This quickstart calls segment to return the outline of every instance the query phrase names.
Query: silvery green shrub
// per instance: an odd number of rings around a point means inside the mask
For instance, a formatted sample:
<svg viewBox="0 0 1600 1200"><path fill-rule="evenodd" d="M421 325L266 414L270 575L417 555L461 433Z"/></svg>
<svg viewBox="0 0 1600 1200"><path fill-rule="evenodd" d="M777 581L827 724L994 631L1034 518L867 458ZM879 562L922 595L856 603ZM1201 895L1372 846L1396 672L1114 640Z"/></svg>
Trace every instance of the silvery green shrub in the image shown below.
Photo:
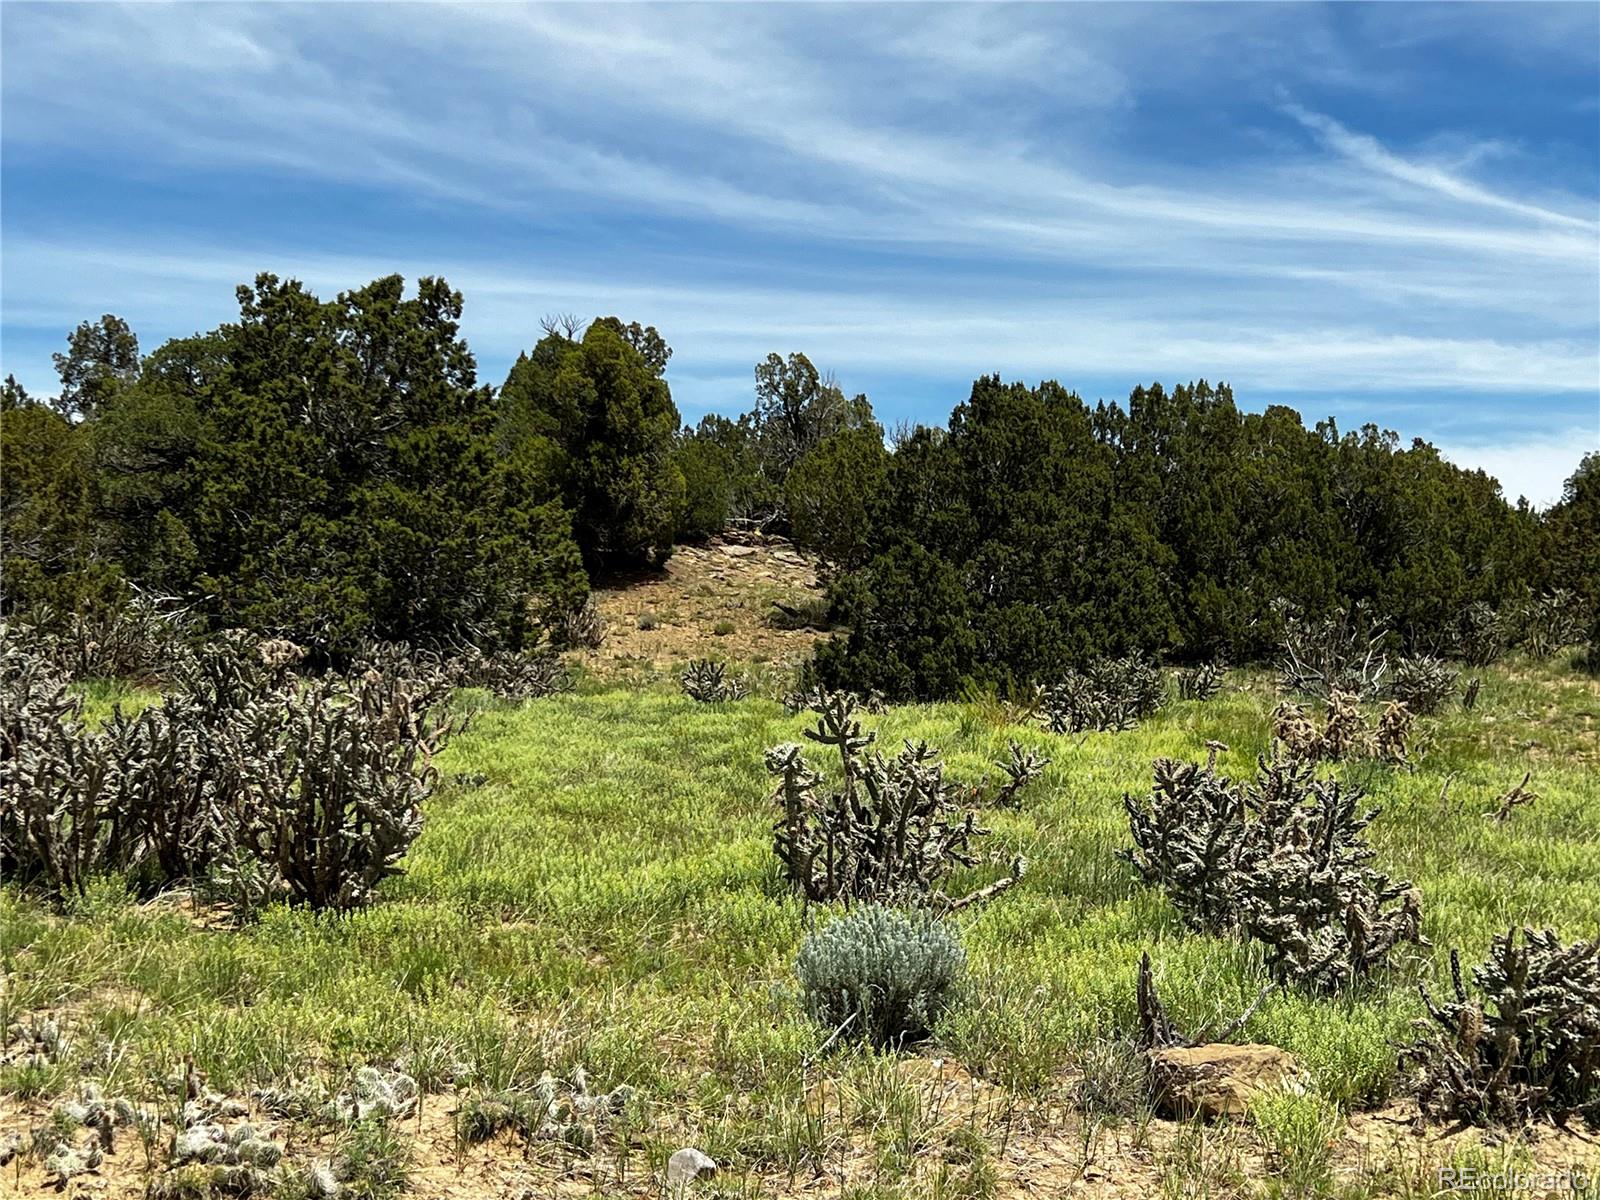
<svg viewBox="0 0 1600 1200"><path fill-rule="evenodd" d="M898 1046L926 1038L940 1015L954 1002L965 973L965 955L957 937L932 914L863 903L805 939L795 963L803 1003L812 1019L848 1038L864 1040L878 1046Z"/></svg>

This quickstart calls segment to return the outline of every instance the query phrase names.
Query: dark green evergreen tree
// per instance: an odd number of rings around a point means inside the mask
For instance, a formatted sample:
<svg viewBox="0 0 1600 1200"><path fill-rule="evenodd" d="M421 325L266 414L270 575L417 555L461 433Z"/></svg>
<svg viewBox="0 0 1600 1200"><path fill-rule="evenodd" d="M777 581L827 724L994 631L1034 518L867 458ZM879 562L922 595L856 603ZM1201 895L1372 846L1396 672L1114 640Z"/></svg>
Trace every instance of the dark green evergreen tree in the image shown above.
<svg viewBox="0 0 1600 1200"><path fill-rule="evenodd" d="M550 447L550 463L564 503L574 515L575 532L586 562L593 566L648 558L663 559L669 554L683 502L684 481L672 458L679 417L663 374L669 352L653 328L625 326L615 317L596 320L578 338L561 331L550 333L513 365L500 396L502 444L514 453L534 442Z"/></svg>

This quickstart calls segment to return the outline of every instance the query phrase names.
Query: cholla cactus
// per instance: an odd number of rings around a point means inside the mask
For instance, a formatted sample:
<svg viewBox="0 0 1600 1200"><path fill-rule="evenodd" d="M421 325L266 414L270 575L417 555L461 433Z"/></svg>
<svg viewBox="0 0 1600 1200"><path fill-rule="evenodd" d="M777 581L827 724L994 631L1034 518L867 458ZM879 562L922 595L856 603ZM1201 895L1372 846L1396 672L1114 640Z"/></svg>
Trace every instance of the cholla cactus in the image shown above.
<svg viewBox="0 0 1600 1200"><path fill-rule="evenodd" d="M1321 732L1310 718L1303 706L1284 700L1276 708L1273 715L1272 738L1288 757L1296 761L1313 762L1323 757L1323 740Z"/></svg>
<svg viewBox="0 0 1600 1200"><path fill-rule="evenodd" d="M1133 728L1139 720L1159 710L1166 701L1165 681L1158 667L1146 660L1130 657L1119 659L1098 659L1082 669L1069 670L1061 680L1043 691L1038 705L1041 722L1052 732L1119 731Z"/></svg>
<svg viewBox="0 0 1600 1200"><path fill-rule="evenodd" d="M1583 601L1571 590L1559 588L1527 600L1517 612L1522 645L1533 657L1546 658L1567 646L1581 642L1585 635L1585 607Z"/></svg>
<svg viewBox="0 0 1600 1200"><path fill-rule="evenodd" d="M802 685L783 695L782 702L786 714L792 716L811 710L824 703L829 693L817 684L806 686ZM853 698L857 711L871 715L880 715L887 711L887 701L881 692L874 689L864 693L847 693Z"/></svg>
<svg viewBox="0 0 1600 1200"><path fill-rule="evenodd" d="M839 786L829 788L807 762L799 746L787 744L767 750L766 768L780 780L773 796L781 811L775 827L775 849L793 886L810 901L858 900L960 907L990 897L1012 884L1022 871L1021 859L1015 863L1012 875L955 900L937 889L951 867L977 865L971 842L989 832L978 825L976 812L959 802L971 794L943 777L943 765L928 744L906 742L901 753L890 759L871 749L875 734L861 730L855 698L847 693L823 693L816 698L817 725L804 736L837 752L840 766ZM1042 768L1040 761L1014 748L1011 762L1003 766L1011 780L1001 791L1010 803L1018 790Z"/></svg>
<svg viewBox="0 0 1600 1200"><path fill-rule="evenodd" d="M302 687L287 671L295 656L276 649L263 656L252 639L232 634L200 647L179 665L172 694L132 719L117 712L99 732L84 728L79 704L41 662L6 639L0 651L0 867L8 880L36 884L58 897L81 891L91 876L119 871L155 882L201 879L218 864L248 859L259 865L252 878L271 892L280 880L290 897L318 907L349 907L362 901L395 864L420 828L420 803L432 788L431 756L456 727L444 711L450 682L437 674L414 678L369 667L353 678L328 676Z"/></svg>
<svg viewBox="0 0 1600 1200"><path fill-rule="evenodd" d="M605 635L604 621L592 597L587 597L582 604L560 615L553 623L552 634L558 645L571 648L597 649L603 644Z"/></svg>
<svg viewBox="0 0 1600 1200"><path fill-rule="evenodd" d="M488 652L475 647L471 647L447 662L446 669L455 686L482 688L503 699L524 700L540 698L571 690L572 678L557 654L550 650Z"/></svg>
<svg viewBox="0 0 1600 1200"><path fill-rule="evenodd" d="M170 673L171 690L188 697L201 706L214 711L239 708L252 700L266 696L293 683L293 656L277 646L263 654L261 643L244 630L225 630L191 647L174 663Z"/></svg>
<svg viewBox="0 0 1600 1200"><path fill-rule="evenodd" d="M718 703L742 699L748 694L746 686L741 679L728 675L727 664L707 659L691 661L685 669L681 679L681 686L686 695L699 702Z"/></svg>
<svg viewBox="0 0 1600 1200"><path fill-rule="evenodd" d="M1471 997L1463 983L1457 950L1450 954L1454 998L1441 1007L1421 988L1435 1035L1409 1048L1404 1058L1422 1066L1420 1097L1423 1110L1439 1117L1476 1123L1514 1126L1545 1118L1563 1122L1577 1115L1591 1127L1600 1127L1600 940L1563 945L1552 930L1523 929L1520 944L1514 928L1494 938L1487 959L1471 972L1480 996Z"/></svg>
<svg viewBox="0 0 1600 1200"><path fill-rule="evenodd" d="M1335 992L1384 964L1400 943L1420 943L1420 893L1408 882L1397 882L1370 866L1375 856L1363 833L1380 810L1360 811L1361 790L1342 787L1337 780L1312 780L1308 766L1261 761L1257 780L1247 797L1251 818L1238 861L1237 886L1240 930L1268 946L1268 963L1279 978L1319 992Z"/></svg>
<svg viewBox="0 0 1600 1200"><path fill-rule="evenodd" d="M1273 714L1272 737L1276 752L1296 761L1309 763L1372 755L1401 766L1408 761L1408 743L1413 733L1414 717L1404 705L1390 701L1370 729L1353 694L1335 690L1328 699L1323 724L1319 727L1303 706L1288 701L1280 702Z"/></svg>
<svg viewBox="0 0 1600 1200"><path fill-rule="evenodd" d="M1235 931L1265 943L1277 977L1317 991L1335 991L1381 964L1400 942L1420 942L1420 900L1408 883L1396 883L1370 866L1373 854L1362 833L1378 811L1358 812L1359 793L1332 780L1316 781L1308 764L1260 759L1256 781L1244 786L1217 774L1214 768L1162 759L1155 763L1155 785L1148 798L1123 797L1135 847L1122 853L1148 883L1161 885L1191 925L1216 932Z"/></svg>
<svg viewBox="0 0 1600 1200"><path fill-rule="evenodd" d="M1309 619L1288 603L1280 600L1274 606L1284 620L1284 632L1280 642L1280 689L1328 699L1335 690L1350 693L1358 699L1379 694L1388 665L1382 646L1387 632L1382 623L1370 621L1364 606L1358 604L1321 620Z"/></svg>
<svg viewBox="0 0 1600 1200"><path fill-rule="evenodd" d="M1357 755L1369 749L1372 743L1365 726L1363 717L1353 694L1336 689L1329 694L1321 744L1321 757L1336 760Z"/></svg>
<svg viewBox="0 0 1600 1200"><path fill-rule="evenodd" d="M1531 771L1526 771L1520 782L1497 797L1494 808L1484 815L1502 823L1508 820L1516 808L1529 805L1537 801L1540 797L1529 785L1531 778Z"/></svg>
<svg viewBox="0 0 1600 1200"><path fill-rule="evenodd" d="M1136 1004L1140 1025L1139 1046L1147 1051L1175 1047L1186 1047L1204 1044L1226 1042L1240 1031L1273 988L1269 985L1261 991L1255 1001L1240 1015L1221 1027L1208 1027L1193 1035L1186 1034L1171 1020L1157 992L1149 952L1144 952L1141 957L1136 984Z"/></svg>
<svg viewBox="0 0 1600 1200"><path fill-rule="evenodd" d="M458 1136L468 1143L484 1142L508 1130L530 1141L554 1141L585 1149L592 1147L609 1125L624 1113L636 1092L625 1083L607 1092L592 1091L584 1068L578 1067L569 1081L559 1080L546 1071L531 1086L475 1094L463 1099L458 1107L456 1126Z"/></svg>
<svg viewBox="0 0 1600 1200"><path fill-rule="evenodd" d="M858 906L806 939L795 961L802 999L809 1015L827 1029L880 1046L900 1046L923 1039L955 999L965 972L965 954L955 935L929 913L904 913L872 903Z"/></svg>
<svg viewBox="0 0 1600 1200"><path fill-rule="evenodd" d="M1208 662L1191 669L1177 671L1178 697L1183 700L1205 701L1210 699L1220 691L1226 672L1226 667L1217 662Z"/></svg>
<svg viewBox="0 0 1600 1200"><path fill-rule="evenodd" d="M1390 701L1384 708L1380 716L1373 740L1374 751L1377 757L1395 765L1405 766L1408 761L1408 744L1412 735L1414 720L1413 714L1405 704L1398 701Z"/></svg>
<svg viewBox="0 0 1600 1200"><path fill-rule="evenodd" d="M397 864L421 829L421 805L436 781L430 761L446 739L461 728L442 708L449 686L428 680L408 680L368 670L353 680L333 676L249 705L236 723L244 748L261 748L236 781L235 834L283 880L291 898L317 908L348 909L363 904L381 880L400 871Z"/></svg>
<svg viewBox="0 0 1600 1200"><path fill-rule="evenodd" d="M1153 790L1147 797L1123 795L1135 847L1118 852L1137 869L1146 883L1162 886L1191 925L1214 932L1231 928L1237 918L1236 874L1241 842L1246 832L1243 792L1209 766L1163 758L1155 760Z"/></svg>
<svg viewBox="0 0 1600 1200"><path fill-rule="evenodd" d="M1459 673L1442 660L1427 654L1401 658L1396 664L1388 685L1388 695L1406 706L1412 713L1424 715L1435 713L1453 694Z"/></svg>
<svg viewBox="0 0 1600 1200"><path fill-rule="evenodd" d="M1467 606L1456 619L1452 640L1452 649L1455 656L1474 666L1486 666L1496 661L1505 653L1510 637L1508 622L1491 606L1481 600Z"/></svg>
<svg viewBox="0 0 1600 1200"><path fill-rule="evenodd" d="M137 854L138 833L128 808L120 803L123 770L107 738L83 727L81 700L68 692L68 683L44 659L20 647L8 629L0 629L0 808L0 876L19 883L38 883L57 898L82 891L92 876L128 869Z"/></svg>
<svg viewBox="0 0 1600 1200"><path fill-rule="evenodd" d="M1010 741L1008 745L1008 760L997 764L1007 779L995 792L989 801L991 807L1002 808L1017 807L1023 789L1041 775L1050 762L1048 758L1042 758L1030 750L1025 750L1018 742ZM982 796L983 790L981 785L974 793L976 798Z"/></svg>
<svg viewBox="0 0 1600 1200"><path fill-rule="evenodd" d="M46 603L17 615L13 623L17 634L57 672L71 679L103 677L137 677L165 671L184 651L185 642L193 633L191 618L175 599L137 591L124 602L91 610L67 611Z"/></svg>
<svg viewBox="0 0 1600 1200"><path fill-rule="evenodd" d="M292 669L304 660L307 655L306 649L287 639L277 638L261 642L258 647L258 653L264 665L272 672L285 672Z"/></svg>

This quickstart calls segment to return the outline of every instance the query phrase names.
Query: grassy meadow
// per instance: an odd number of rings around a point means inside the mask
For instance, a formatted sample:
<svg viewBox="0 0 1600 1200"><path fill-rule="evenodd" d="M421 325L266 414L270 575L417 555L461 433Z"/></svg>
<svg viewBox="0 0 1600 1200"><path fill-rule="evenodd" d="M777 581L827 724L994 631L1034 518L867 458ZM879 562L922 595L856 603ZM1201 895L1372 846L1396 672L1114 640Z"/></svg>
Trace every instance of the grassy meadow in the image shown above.
<svg viewBox="0 0 1600 1200"><path fill-rule="evenodd" d="M723 1165L701 1195L982 1196L1000 1194L1426 1194L1428 1157L1531 1155L1527 1147L1416 1143L1411 1151L1376 1153L1362 1115L1398 1106L1396 1055L1422 1011L1416 982L1444 983L1452 945L1472 963L1509 924L1549 925L1571 939L1600 931L1600 684L1557 661L1514 660L1486 669L1477 708L1422 719L1423 742L1410 769L1363 762L1332 767L1384 809L1370 830L1381 868L1421 887L1427 947L1386 977L1336 1000L1275 991L1251 1018L1242 1037L1291 1049L1316 1081L1315 1093L1263 1107L1254 1124L1206 1129L1153 1122L1132 1096L1135 967L1149 950L1168 1009L1186 1027L1232 1018L1255 998L1266 978L1259 952L1238 942L1188 932L1167 900L1115 855L1129 841L1121 795L1147 789L1155 756L1203 758L1208 739L1227 744L1218 765L1245 775L1266 747L1274 696L1268 676L1236 671L1211 702L1176 702L1132 731L1053 737L991 703L903 706L863 720L890 749L907 737L939 745L954 775L977 783L1014 737L1052 760L1017 809L985 813L991 864L971 869L951 890L1002 875L1016 853L1030 862L1023 880L989 904L953 915L969 957L970 986L931 1044L899 1057L833 1044L804 1014L793 989L792 959L809 926L830 915L787 894L773 854L765 747L799 739L809 720L766 698L698 706L669 682L585 682L575 694L513 706L466 694L475 719L443 754L423 833L375 906L343 917L279 908L238 929L179 895L137 904L111 880L62 915L0 888L1 1025L47 1011L70 1028L77 1054L67 1062L3 1068L0 1105L32 1121L89 1076L115 1094L153 1098L185 1055L223 1092L335 1079L361 1063L400 1065L451 1114L470 1095L582 1069L599 1086L637 1088L624 1133L585 1156L555 1144L502 1149L533 1194L658 1195L666 1155L696 1145ZM445 1164L419 1121L398 1176L369 1193L449 1192L449 1180L479 1180L459 1194L516 1194L499 1174L465 1175L461 1146ZM1527 770L1539 799L1500 822L1484 814ZM150 701L150 695L108 686L90 688L90 710ZM1063 1164L1018 1191L1030 1168ZM956 1089L927 1087L927 1074L961 1081ZM23 1177L0 1169L0 1191Z"/></svg>

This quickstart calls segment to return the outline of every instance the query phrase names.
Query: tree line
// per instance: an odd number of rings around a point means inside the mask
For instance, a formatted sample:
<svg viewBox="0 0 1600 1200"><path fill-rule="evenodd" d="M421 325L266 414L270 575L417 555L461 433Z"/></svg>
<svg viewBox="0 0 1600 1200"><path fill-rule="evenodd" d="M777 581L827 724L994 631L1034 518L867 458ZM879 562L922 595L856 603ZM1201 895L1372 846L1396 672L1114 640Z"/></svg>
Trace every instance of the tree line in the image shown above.
<svg viewBox="0 0 1600 1200"><path fill-rule="evenodd" d="M865 395L851 396L800 353L758 363L751 411L682 427L664 374L672 351L656 329L614 318L549 320L497 389L483 384L459 328L463 297L440 279L422 278L411 296L395 275L323 302L299 283L264 274L238 290L239 319L142 355L132 329L113 315L80 325L56 359L60 393L36 400L7 378L0 413L5 612L75 612L118 605L135 589L176 598L213 623L290 638L335 659L364 639L513 648L535 643L586 600L591 578L619 564L662 563L674 544L739 526L783 533L825 558L833 613L848 633L821 648L814 668L827 682L903 696L949 696L970 679L1005 687L1046 678L1094 656L1130 653L1248 661L1270 645L1285 603L1310 616L1364 604L1411 649L1443 649L1462 610L1566 587L1591 614L1600 606L1600 454L1588 457L1549 513L1507 503L1492 479L1372 426L1342 433L1328 420L1308 429L1291 409L1242 412L1227 386L1138 387L1125 403L1088 403L1059 385L978 380L943 428L900 428L888 440Z"/></svg>

